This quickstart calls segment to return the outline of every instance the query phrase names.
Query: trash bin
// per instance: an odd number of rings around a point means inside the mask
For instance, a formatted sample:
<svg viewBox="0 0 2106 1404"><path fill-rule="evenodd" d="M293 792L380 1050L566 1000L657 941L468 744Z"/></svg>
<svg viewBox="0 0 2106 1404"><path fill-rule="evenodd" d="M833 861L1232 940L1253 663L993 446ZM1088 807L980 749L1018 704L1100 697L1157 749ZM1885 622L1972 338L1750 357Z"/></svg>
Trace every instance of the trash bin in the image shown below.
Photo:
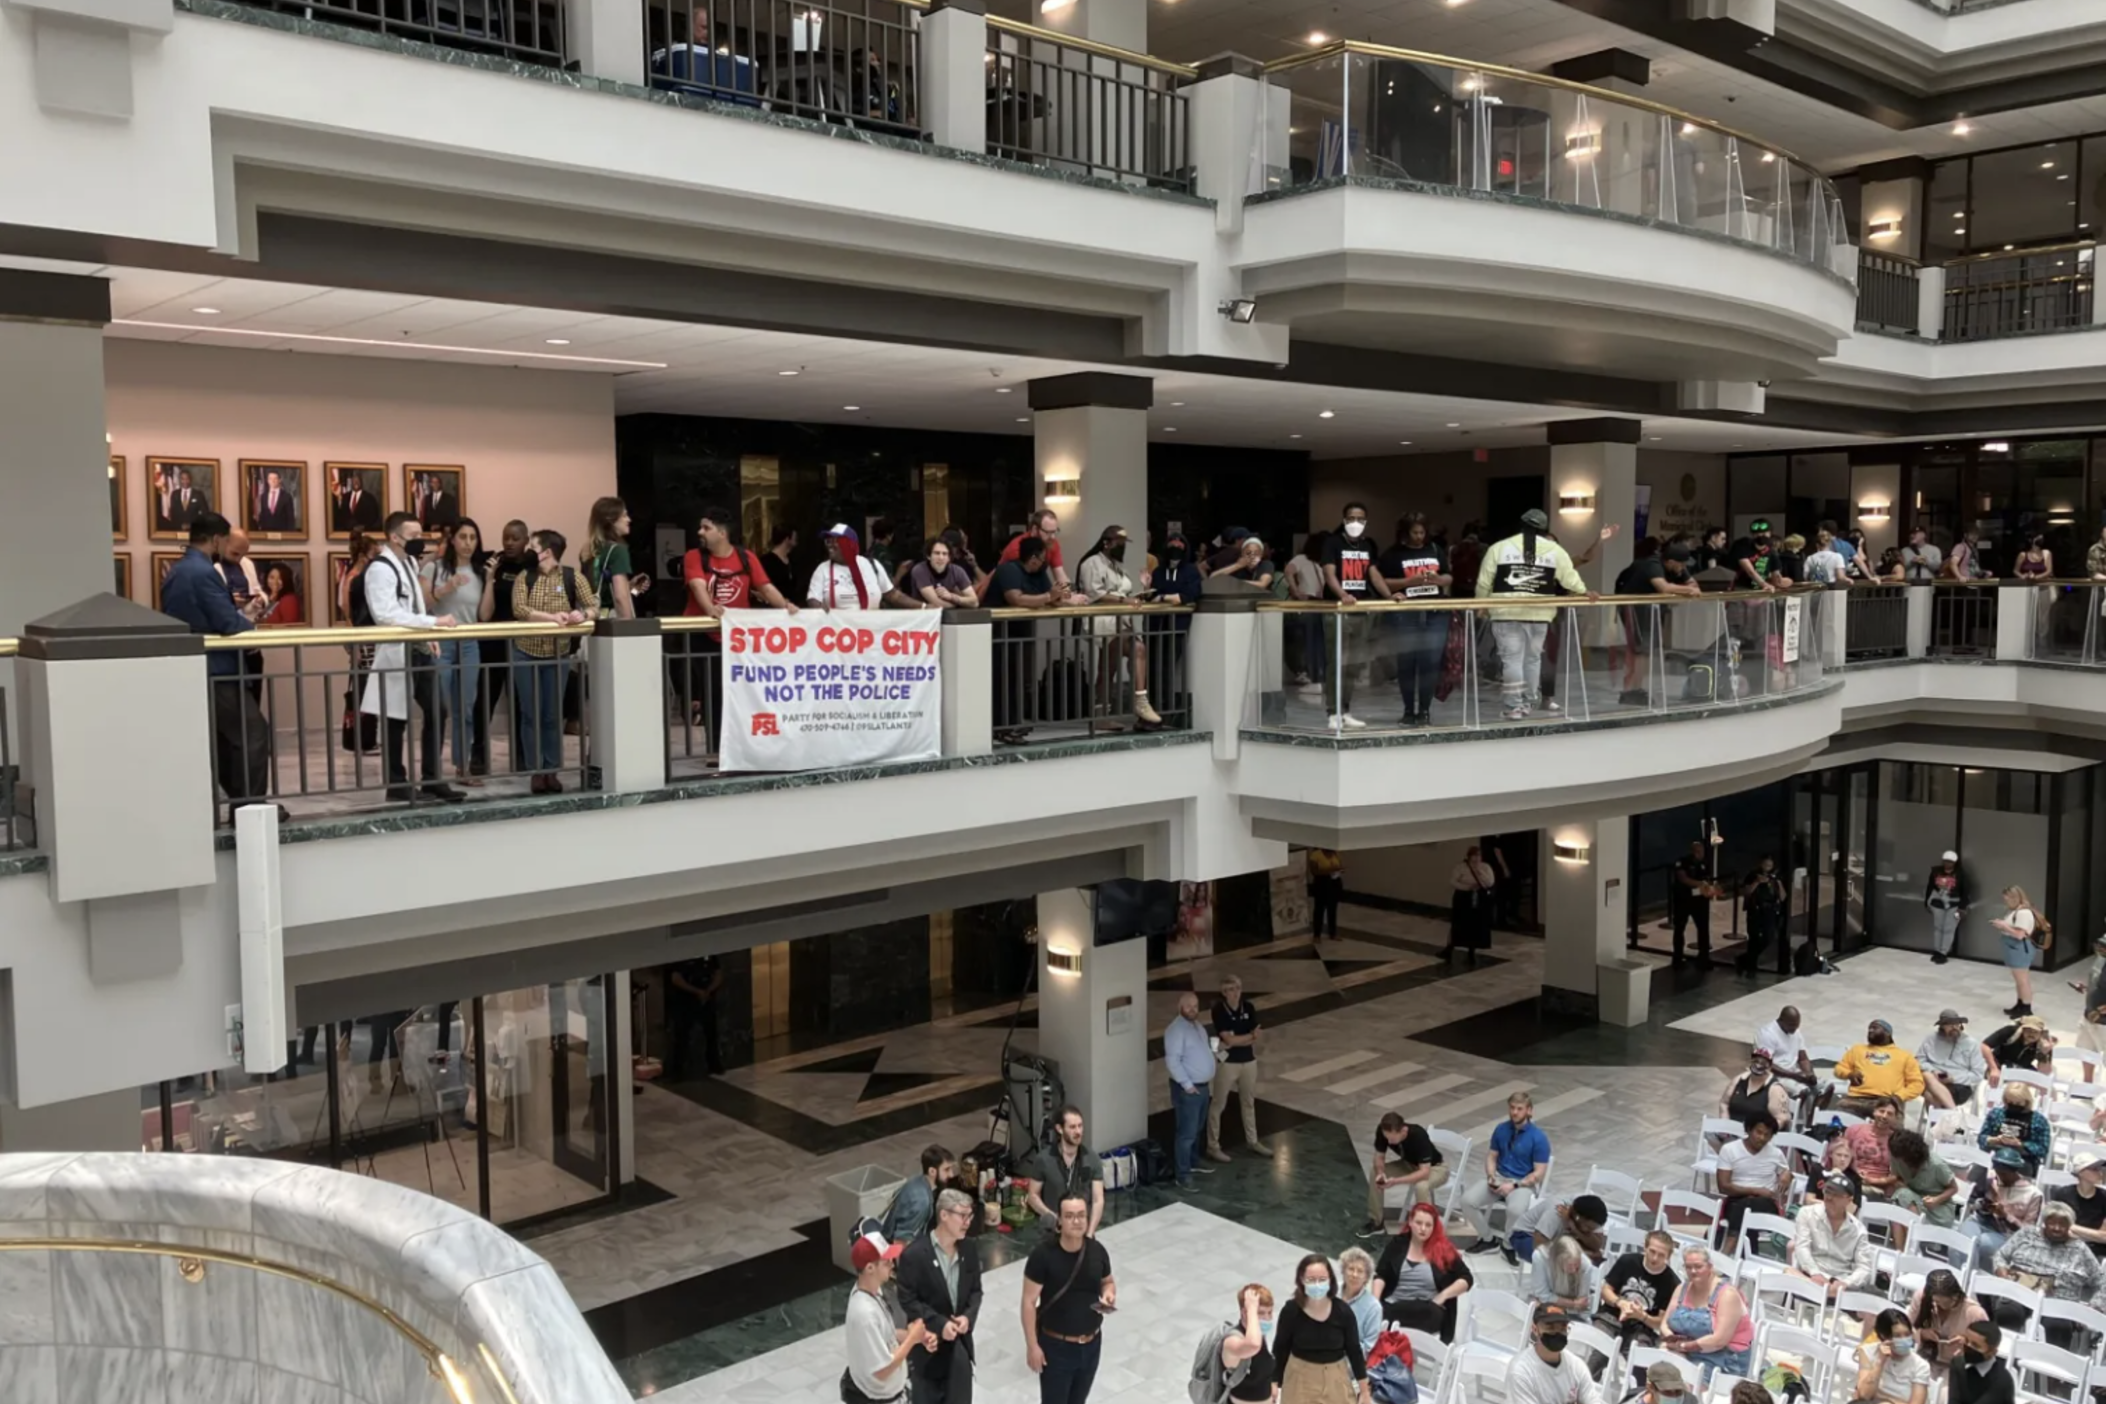
<svg viewBox="0 0 2106 1404"><path fill-rule="evenodd" d="M1624 1027L1635 1027L1647 1023L1649 1015L1649 996L1653 964L1642 960L1621 959L1597 964L1598 1018L1602 1024Z"/></svg>
<svg viewBox="0 0 2106 1404"><path fill-rule="evenodd" d="M907 1179L892 1168L875 1165L865 1165L825 1179L824 1188L832 1237L832 1259L843 1271L854 1272L850 1257L853 1229L862 1219L881 1218Z"/></svg>

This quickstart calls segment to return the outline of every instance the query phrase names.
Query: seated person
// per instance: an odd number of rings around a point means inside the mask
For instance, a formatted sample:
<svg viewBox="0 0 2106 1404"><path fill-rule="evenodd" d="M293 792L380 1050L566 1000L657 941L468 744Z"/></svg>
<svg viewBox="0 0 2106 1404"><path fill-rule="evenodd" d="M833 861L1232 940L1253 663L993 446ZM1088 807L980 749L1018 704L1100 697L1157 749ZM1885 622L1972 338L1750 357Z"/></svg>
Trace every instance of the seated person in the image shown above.
<svg viewBox="0 0 2106 1404"><path fill-rule="evenodd" d="M1900 1309L1888 1308L1877 1315L1871 1335L1862 1344L1855 1359L1858 1367L1852 1398L1862 1404L1925 1404L1933 1371L1916 1350L1917 1341L1907 1316Z"/></svg>
<svg viewBox="0 0 2106 1404"><path fill-rule="evenodd" d="M1580 1240L1570 1235L1561 1235L1536 1253L1532 1263L1527 1296L1538 1305L1558 1305L1575 1319L1583 1320L1590 1315L1599 1294L1600 1270L1589 1260Z"/></svg>
<svg viewBox="0 0 2106 1404"><path fill-rule="evenodd" d="M1723 1251L1733 1253L1743 1218L1748 1211L1786 1215L1792 1173L1782 1150L1772 1144L1779 1125L1767 1111L1756 1111L1743 1120L1744 1138L1727 1143L1719 1149L1716 1176L1717 1191L1723 1201L1721 1220Z"/></svg>
<svg viewBox="0 0 2106 1404"><path fill-rule="evenodd" d="M1683 1250L1683 1281L1670 1299L1661 1348L1687 1357L1692 1363L1731 1375L1748 1376L1755 1322L1735 1284L1720 1277L1707 1248L1694 1245Z"/></svg>
<svg viewBox="0 0 2106 1404"><path fill-rule="evenodd" d="M1835 1065L1835 1077L1847 1082L1851 1090L1836 1104L1839 1110L1866 1117L1881 1099L1897 1099L1904 1104L1924 1096L1925 1079L1914 1055L1895 1045L1892 1028L1886 1020L1875 1018L1868 1023L1866 1041L1849 1049Z"/></svg>
<svg viewBox="0 0 2106 1404"><path fill-rule="evenodd" d="M1457 1314L1456 1299L1469 1291L1475 1279L1443 1228L1439 1210L1430 1204L1418 1204L1407 1213L1405 1230L1392 1238L1375 1269L1374 1291L1382 1299L1384 1320L1396 1326L1436 1333L1443 1342L1453 1341Z"/></svg>
<svg viewBox="0 0 2106 1404"><path fill-rule="evenodd" d="M1967 1019L1953 1009L1941 1011L1936 1027L1916 1051L1917 1061L1925 1076L1926 1094L1934 1105L1945 1108L1967 1105L1975 1092L1987 1080L1987 1063L1979 1042L1966 1033Z"/></svg>
<svg viewBox="0 0 2106 1404"><path fill-rule="evenodd" d="M1790 1253L1790 1271L1823 1287L1831 1300L1843 1291L1865 1288L1872 1280L1876 1266L1875 1248L1861 1220L1851 1210L1848 1182L1834 1175L1824 1175L1821 1181L1822 1203L1801 1208L1794 1220L1795 1231Z"/></svg>
<svg viewBox="0 0 2106 1404"><path fill-rule="evenodd" d="M1830 1142L1829 1158L1833 1159L1838 1145L1848 1143L1858 1178L1864 1194L1884 1199L1900 1183L1891 1166L1890 1144L1892 1136L1902 1125L1903 1113L1901 1103L1890 1095L1872 1102L1869 1120L1846 1128L1842 1136Z"/></svg>
<svg viewBox="0 0 2106 1404"><path fill-rule="evenodd" d="M2035 1223L2018 1229L1997 1249L1992 1260L1994 1275L2040 1292L2044 1298L2066 1302L2088 1303L2101 1286L2100 1265L2087 1246L2071 1234L2074 1217L2066 1204L2047 1203ZM2049 1343L2065 1350L2073 1347L2076 1328L2071 1322L2046 1321L2043 1332ZM2003 1319L2011 1309L1999 1304L1994 1313L2006 1328L2025 1326L2024 1320Z"/></svg>
<svg viewBox="0 0 2106 1404"><path fill-rule="evenodd" d="M1840 1176L1850 1184L1853 1210L1862 1209L1864 1194L1862 1181L1855 1167L1855 1154L1846 1137L1836 1137L1829 1144L1825 1165L1817 1172L1810 1175L1801 1203L1805 1206L1822 1203L1822 1181L1824 1176Z"/></svg>
<svg viewBox="0 0 2106 1404"><path fill-rule="evenodd" d="M1597 1195L1583 1194L1566 1203L1546 1201L1534 1207L1521 1225L1530 1231L1531 1241L1523 1256L1528 1262L1558 1236L1571 1236L1578 1240L1592 1262L1599 1264L1606 1250L1605 1229L1609 1216L1605 1202Z"/></svg>
<svg viewBox="0 0 2106 1404"><path fill-rule="evenodd" d="M1774 1073L1769 1054L1761 1048L1755 1048L1749 1055L1746 1072L1730 1081L1722 1094L1714 1117L1744 1124L1749 1115L1757 1111L1767 1112L1779 1128L1791 1125L1796 1092Z"/></svg>
<svg viewBox="0 0 2106 1404"><path fill-rule="evenodd" d="M1963 1364L1951 1371L1948 1404L2016 1404L2015 1382L1999 1353L2003 1333L1993 1320L1984 1320L1971 1325L1965 1335L1962 1356Z"/></svg>
<svg viewBox="0 0 2106 1404"><path fill-rule="evenodd" d="M2101 1187L2106 1178L2106 1162L2090 1151L2078 1152L2070 1164L2077 1183L2056 1188L2049 1195L2050 1200L2068 1205L2074 1216L2073 1235L2090 1246L2095 1256L2106 1258L2106 1190Z"/></svg>
<svg viewBox="0 0 2106 1404"><path fill-rule="evenodd" d="M1356 1246L1345 1249L1339 1256L1339 1271L1342 1282L1342 1300L1353 1312L1360 1329L1363 1356L1371 1351L1383 1327L1382 1301L1375 1291L1375 1261L1367 1251Z"/></svg>
<svg viewBox="0 0 2106 1404"><path fill-rule="evenodd" d="M1620 1337L1626 1347L1633 1344L1655 1347L1664 1330L1666 1306L1680 1282L1672 1267L1675 1245L1673 1235L1657 1228L1646 1235L1643 1252L1627 1252L1620 1256L1604 1275L1596 1324L1613 1336Z"/></svg>
<svg viewBox="0 0 2106 1404"><path fill-rule="evenodd" d="M2044 1020L2038 1016L2026 1015L1994 1031L1979 1045L1987 1066L1986 1081L1989 1086L2000 1086L2002 1069L2013 1068L2043 1074L2051 1073L2055 1042Z"/></svg>
<svg viewBox="0 0 2106 1404"><path fill-rule="evenodd" d="M2045 1116L2034 1110L2034 1089L2027 1084L2011 1083L2003 1086L2001 1104L1988 1112L1978 1133L1977 1142L1980 1149L1992 1152L2009 1148L2021 1157L2021 1167L2028 1177L2035 1176L2048 1155L2051 1139L2051 1128Z"/></svg>
<svg viewBox="0 0 2106 1404"><path fill-rule="evenodd" d="M1907 1130L1896 1131L1889 1144L1891 1166L1899 1181L1891 1196L1893 1205L1921 1215L1927 1224L1942 1228L1952 1228L1957 1216L1953 1204L1959 1189L1959 1181L1948 1164L1936 1154L1921 1134ZM2106 1200L2102 1200L2101 1208L2106 1210Z"/></svg>
<svg viewBox="0 0 2106 1404"><path fill-rule="evenodd" d="M2038 1220L2045 1200L2038 1186L2025 1173L2025 1161L2021 1153L2008 1145L1997 1148L1987 1176L1978 1168L1973 1175L1978 1188L1970 1204L1971 1211L1961 1230L1977 1240L1975 1263L1978 1270L1990 1268L1995 1254L2009 1237Z"/></svg>
<svg viewBox="0 0 2106 1404"><path fill-rule="evenodd" d="M1947 1370L1962 1359L1965 1335L1969 1328L1989 1318L1985 1309L1965 1292L1954 1273L1940 1268L1927 1274L1924 1286L1913 1295L1906 1311L1917 1332L1918 1351L1931 1366L1934 1377L1943 1378Z"/></svg>
<svg viewBox="0 0 2106 1404"><path fill-rule="evenodd" d="M1368 1201L1368 1219L1359 1234L1365 1239L1386 1234L1386 1191L1397 1186L1407 1189L1406 1208L1419 1203L1431 1203L1450 1175L1425 1126L1407 1122L1402 1115L1392 1111L1383 1116L1375 1132Z"/></svg>

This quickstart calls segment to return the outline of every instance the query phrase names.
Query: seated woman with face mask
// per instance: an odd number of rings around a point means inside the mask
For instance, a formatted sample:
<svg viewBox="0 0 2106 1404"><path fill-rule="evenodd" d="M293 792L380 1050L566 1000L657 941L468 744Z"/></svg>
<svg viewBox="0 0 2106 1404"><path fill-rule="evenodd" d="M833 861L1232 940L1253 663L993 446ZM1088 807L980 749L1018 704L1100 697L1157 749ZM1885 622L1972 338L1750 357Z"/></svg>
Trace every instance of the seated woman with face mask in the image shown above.
<svg viewBox="0 0 2106 1404"><path fill-rule="evenodd" d="M1932 1377L1931 1367L1917 1350L1917 1338L1905 1312L1891 1308L1878 1313L1872 1332L1857 1352L1858 1371L1851 1397L1862 1404L1924 1404Z"/></svg>

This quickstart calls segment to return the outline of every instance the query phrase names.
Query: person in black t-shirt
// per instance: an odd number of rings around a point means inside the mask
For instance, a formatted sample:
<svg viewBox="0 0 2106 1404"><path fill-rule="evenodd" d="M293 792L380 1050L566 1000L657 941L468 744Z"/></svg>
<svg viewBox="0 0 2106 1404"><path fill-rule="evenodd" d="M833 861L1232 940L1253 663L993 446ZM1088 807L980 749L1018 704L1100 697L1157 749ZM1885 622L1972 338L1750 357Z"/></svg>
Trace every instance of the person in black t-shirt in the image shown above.
<svg viewBox="0 0 2106 1404"><path fill-rule="evenodd" d="M483 602L478 622L515 622L512 605L516 580L536 565L528 549L529 529L524 521L516 519L506 522L501 535L502 549L472 563L484 578ZM476 641L482 672L480 703L473 709L470 775L478 777L490 774L490 724L509 683L510 640L501 638ZM520 733L515 704L511 717L513 736Z"/></svg>
<svg viewBox="0 0 2106 1404"><path fill-rule="evenodd" d="M1643 1252L1624 1252L1603 1276L1602 1299L1595 1323L1613 1336L1621 1336L1625 1343L1655 1347L1665 1330L1665 1311L1680 1281L1671 1268L1676 1243L1670 1234L1656 1229L1647 1235Z"/></svg>
<svg viewBox="0 0 2106 1404"><path fill-rule="evenodd" d="M1041 1398L1085 1404L1102 1354L1101 1332L1108 1312L1115 1310L1117 1290L1108 1253L1098 1240L1086 1236L1090 1208L1084 1199L1069 1197L1059 1202L1060 1235L1044 1239L1025 1260L1021 1318L1029 1368L1040 1377Z"/></svg>
<svg viewBox="0 0 2106 1404"><path fill-rule="evenodd" d="M1358 1235L1362 1238L1380 1237L1386 1233L1386 1191L1400 1185L1408 1190L1405 1206L1407 1210L1420 1203L1435 1203L1438 1192L1447 1183L1450 1173L1424 1125L1409 1123L1396 1111L1384 1114L1374 1134L1368 1205L1368 1220Z"/></svg>
<svg viewBox="0 0 2106 1404"><path fill-rule="evenodd" d="M1221 983L1221 998L1212 1006L1212 1029L1221 1046L1223 1061L1215 1076L1208 1108L1206 1154L1212 1160L1227 1162L1230 1158L1221 1146L1220 1127L1227 1101L1231 1094L1237 1097L1247 1146L1255 1152L1269 1156L1273 1152L1258 1134L1256 1110L1257 1065L1256 1048L1263 1026L1255 1005L1243 997L1242 980L1232 974Z"/></svg>
<svg viewBox="0 0 2106 1404"><path fill-rule="evenodd" d="M1772 550L1771 536L1766 524L1759 524L1750 536L1742 538L1734 543L1724 564L1734 571L1737 577L1733 584L1735 590L1769 590L1774 588L1769 580Z"/></svg>
<svg viewBox="0 0 2106 1404"><path fill-rule="evenodd" d="M1402 723L1407 727L1430 725L1432 707L1441 677L1451 615L1444 609L1414 609L1397 612L1393 617L1398 684L1403 707ZM1431 541L1423 514L1411 513L1399 520L1396 544L1381 555L1376 573L1407 601L1431 599L1445 595L1452 582L1445 550Z"/></svg>
<svg viewBox="0 0 2106 1404"><path fill-rule="evenodd" d="M1650 598L1662 596L1694 596L1702 590L1690 577L1691 553L1687 547L1674 543L1663 548L1651 537L1639 541L1632 564L1620 574L1613 589L1617 595ZM1632 602L1619 607L1626 638L1624 675L1620 702L1631 705L1649 704L1648 672L1653 645L1663 616L1660 610Z"/></svg>
<svg viewBox="0 0 2106 1404"><path fill-rule="evenodd" d="M1776 870L1774 857L1764 854L1743 888L1742 901L1747 924L1747 947L1737 966L1743 973L1752 974L1758 970L1763 952L1772 938L1777 941L1777 972L1788 976L1791 972L1790 942L1786 930L1787 897L1783 882Z"/></svg>
<svg viewBox="0 0 2106 1404"><path fill-rule="evenodd" d="M1706 845L1700 840L1691 841L1689 853L1675 863L1670 876L1673 953L1672 966L1679 969L1684 961L1686 927L1694 923L1697 936L1697 956L1700 963L1709 964L1711 904L1716 889L1711 877Z"/></svg>
<svg viewBox="0 0 2106 1404"><path fill-rule="evenodd" d="M1350 714L1354 674L1365 661L1368 620L1354 615L1352 608L1366 601L1371 591L1386 601L1395 597L1377 568L1372 545L1366 541L1367 513L1364 503L1348 502L1343 510L1341 530L1326 540L1321 564L1325 598L1342 607L1338 612L1325 616L1324 642L1325 662L1324 688L1326 711L1333 730L1362 729L1366 724Z"/></svg>

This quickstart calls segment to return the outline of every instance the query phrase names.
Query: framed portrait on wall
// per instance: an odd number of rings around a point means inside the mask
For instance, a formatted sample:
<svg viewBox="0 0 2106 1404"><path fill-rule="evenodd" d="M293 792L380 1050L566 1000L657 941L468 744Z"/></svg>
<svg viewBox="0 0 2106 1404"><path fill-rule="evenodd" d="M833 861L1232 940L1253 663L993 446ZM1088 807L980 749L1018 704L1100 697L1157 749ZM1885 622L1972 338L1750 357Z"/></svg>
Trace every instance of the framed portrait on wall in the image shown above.
<svg viewBox="0 0 2106 1404"><path fill-rule="evenodd" d="M465 468L458 465L423 465L406 463L403 468L405 510L410 511L427 531L457 523L466 515L465 496Z"/></svg>
<svg viewBox="0 0 2106 1404"><path fill-rule="evenodd" d="M381 463L324 462L323 467L325 488L328 498L328 518L326 535L330 539L348 539L354 530L378 534L387 514L386 495L387 464Z"/></svg>
<svg viewBox="0 0 2106 1404"><path fill-rule="evenodd" d="M351 567L351 557L349 552L329 552L326 557L327 573L327 589L319 606L314 608L312 616L320 619L330 626L347 626L351 621L339 613L338 604L344 580Z"/></svg>
<svg viewBox="0 0 2106 1404"><path fill-rule="evenodd" d="M257 541L307 540L309 530L305 499L306 462L244 459L238 462L242 500L241 525Z"/></svg>
<svg viewBox="0 0 2106 1404"><path fill-rule="evenodd" d="M269 605L257 621L259 627L302 625L308 622L307 588L310 559L305 555L270 555L254 554L251 559Z"/></svg>
<svg viewBox="0 0 2106 1404"><path fill-rule="evenodd" d="M187 540L189 529L198 516L209 511L223 511L219 480L219 460L151 456L145 459L149 540Z"/></svg>
<svg viewBox="0 0 2106 1404"><path fill-rule="evenodd" d="M162 607L163 591L166 578L173 565L183 558L183 552L157 552L151 553L150 560L152 583L151 602L154 609L158 610Z"/></svg>
<svg viewBox="0 0 2106 1404"><path fill-rule="evenodd" d="M112 532L113 542L123 542L128 537L128 517L124 478L127 460L122 455L110 455L108 463Z"/></svg>
<svg viewBox="0 0 2106 1404"><path fill-rule="evenodd" d="M132 558L128 552L120 551L114 553L114 579L113 592L120 598L127 600L132 599Z"/></svg>

